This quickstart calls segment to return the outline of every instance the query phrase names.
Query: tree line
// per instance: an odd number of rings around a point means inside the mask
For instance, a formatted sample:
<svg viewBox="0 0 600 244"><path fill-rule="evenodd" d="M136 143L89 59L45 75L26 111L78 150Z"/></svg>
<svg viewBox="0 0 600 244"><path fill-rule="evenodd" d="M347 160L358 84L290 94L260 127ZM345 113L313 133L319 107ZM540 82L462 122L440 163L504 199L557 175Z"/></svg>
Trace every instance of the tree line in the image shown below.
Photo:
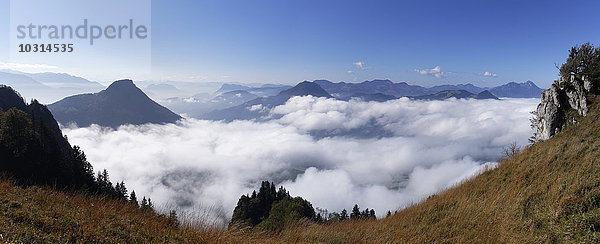
<svg viewBox="0 0 600 244"><path fill-rule="evenodd" d="M326 224L335 222L361 220L372 220L376 219L376 214L374 209L365 208L362 212L356 203L349 214L345 208L340 213L334 212L330 213L325 209L316 208L316 212L310 202L300 197L291 197L288 191L282 186L277 189L273 182L266 181L262 181L258 192L254 191L250 194L241 196L234 210L230 224L230 226L247 226L256 227L268 230L278 231L282 229L289 223L302 219L306 219L321 224ZM389 210L387 216L392 215Z"/></svg>

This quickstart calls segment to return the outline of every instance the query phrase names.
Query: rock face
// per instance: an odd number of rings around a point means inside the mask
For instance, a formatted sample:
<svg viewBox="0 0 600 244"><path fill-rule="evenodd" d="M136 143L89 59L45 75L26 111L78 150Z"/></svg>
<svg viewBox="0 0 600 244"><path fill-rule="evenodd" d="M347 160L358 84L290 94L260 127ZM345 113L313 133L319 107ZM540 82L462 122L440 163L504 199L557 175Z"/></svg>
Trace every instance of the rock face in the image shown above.
<svg viewBox="0 0 600 244"><path fill-rule="evenodd" d="M535 124L537 128L535 139L539 141L546 140L562 130L569 120L565 117L566 112L572 109L576 110L579 115L586 116L588 112L587 101L586 95L592 92L594 88L593 83L583 75L580 79L573 74L568 78L562 77L552 83L551 87L543 92L541 96L541 102L538 106L535 112L536 118Z"/></svg>

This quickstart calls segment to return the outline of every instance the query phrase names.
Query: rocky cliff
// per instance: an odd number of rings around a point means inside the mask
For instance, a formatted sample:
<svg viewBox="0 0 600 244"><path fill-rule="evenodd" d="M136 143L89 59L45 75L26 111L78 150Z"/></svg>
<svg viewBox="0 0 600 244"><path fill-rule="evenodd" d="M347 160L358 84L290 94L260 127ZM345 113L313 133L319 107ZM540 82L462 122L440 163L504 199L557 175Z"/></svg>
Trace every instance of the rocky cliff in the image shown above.
<svg viewBox="0 0 600 244"><path fill-rule="evenodd" d="M567 114L572 109L582 116L586 116L588 112L588 105L587 94L592 93L595 88L592 82L584 76L571 75L570 77L562 77L552 83L551 87L543 92L541 96L541 102L538 106L536 111L534 111L535 119L534 124L537 128L535 139L538 141L546 140L562 130L568 123L577 123L574 117L568 118Z"/></svg>

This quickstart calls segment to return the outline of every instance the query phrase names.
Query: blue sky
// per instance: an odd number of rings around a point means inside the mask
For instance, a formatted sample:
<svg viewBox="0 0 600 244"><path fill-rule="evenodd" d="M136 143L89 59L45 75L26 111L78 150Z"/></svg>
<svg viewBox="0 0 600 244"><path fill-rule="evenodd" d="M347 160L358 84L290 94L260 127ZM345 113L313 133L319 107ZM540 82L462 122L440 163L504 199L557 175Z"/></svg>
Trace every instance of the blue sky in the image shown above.
<svg viewBox="0 0 600 244"><path fill-rule="evenodd" d="M154 0L151 9L151 74L130 74L134 79L243 82L278 83L296 83L303 80L325 79L350 82L377 79L388 79L428 86L439 84L472 83L481 86L491 86L512 81L532 80L542 87L547 87L558 74L554 64L563 62L570 46L590 41L597 45L600 38L600 17L597 13L600 3L595 1L380 1L167 1ZM103 82L121 78L111 74L111 62L105 62L96 67L71 69L67 67L59 67L61 71L72 73ZM0 48L9 46L9 25L3 20L0 25ZM0 7L0 18L9 19L8 1L4 0ZM7 48L0 49L0 62L10 62ZM32 14L49 14L51 10ZM90 70L103 70L100 75Z"/></svg>

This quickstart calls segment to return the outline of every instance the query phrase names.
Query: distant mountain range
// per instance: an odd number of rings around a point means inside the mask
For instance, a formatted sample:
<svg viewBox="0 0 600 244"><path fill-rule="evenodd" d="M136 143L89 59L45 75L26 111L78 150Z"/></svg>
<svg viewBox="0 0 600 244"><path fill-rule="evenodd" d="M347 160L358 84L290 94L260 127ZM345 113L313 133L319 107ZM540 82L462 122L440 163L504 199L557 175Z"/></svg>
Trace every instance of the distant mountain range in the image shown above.
<svg viewBox="0 0 600 244"><path fill-rule="evenodd" d="M492 88L484 87L478 87L472 84L441 85L428 88L403 82L395 83L389 80L378 80L366 81L359 83L333 82L325 80L315 80L314 83L320 86L328 95L321 94L318 96L333 97L340 100L360 99L364 101L377 101L381 102L396 99L400 97L409 97L415 99L444 99L452 97L457 98L492 99L498 99L498 97L531 98L541 96L542 89L538 87L532 82L517 83L513 82ZM226 109L226 104L217 102L213 99L210 103L205 100L174 98L170 99L165 105L175 111L187 114L189 116L197 118L224 119L245 118L254 118L259 113L255 111L250 114L245 112L236 117L232 111L249 104L257 105L262 104L257 100L252 101L251 96L245 96L230 103L240 107L230 110ZM279 93L293 87L281 85L271 85L267 84L260 87L253 87L240 84L231 84L225 83L212 96L218 96L227 92L236 91L244 91L269 101L280 101L270 96L276 96L280 98ZM215 111L206 114L211 108ZM269 102L266 107L273 105ZM190 101L197 102L190 105Z"/></svg>
<svg viewBox="0 0 600 244"><path fill-rule="evenodd" d="M459 84L457 85L440 85L429 88L430 93L431 92L438 92L452 90L464 90L474 94L479 93L485 90L489 90L489 88L484 88L478 87L472 84Z"/></svg>
<svg viewBox="0 0 600 244"><path fill-rule="evenodd" d="M246 91L258 96L264 97L277 95L280 92L287 89L292 88L292 86L286 85L265 84L259 87L253 87L237 84L232 84L226 83L221 86L221 88L214 93L218 95L228 92L235 91Z"/></svg>
<svg viewBox="0 0 600 244"><path fill-rule="evenodd" d="M528 98L539 98L543 90L530 81L519 83L512 82L499 86L491 88L485 87L480 87L470 84L446 85L441 85L428 88L416 85L410 85L405 82L395 83L389 80L378 80L366 81L359 83L347 83L343 82L335 83L325 80L315 80L314 82L318 84L325 90L335 97L340 98L346 98L361 94L378 94L400 97L414 97L434 94L442 91L457 90L463 90L475 94L488 90L492 94L497 97Z"/></svg>
<svg viewBox="0 0 600 244"><path fill-rule="evenodd" d="M83 78L63 73L26 73L10 70L0 70L0 84L8 85L17 90L24 96L30 99L35 98L44 103L48 103L53 102L70 95L76 94L96 92L106 88L99 83L90 81Z"/></svg>
<svg viewBox="0 0 600 244"><path fill-rule="evenodd" d="M201 116L202 119L231 121L238 120L260 119L269 115L270 109L276 106L285 104L286 101L295 96L305 96L312 95L310 96L333 98L330 94L322 88L317 83L305 81L293 87L282 91L275 96L264 97L260 97L244 103L240 105L224 109L216 110L213 111Z"/></svg>
<svg viewBox="0 0 600 244"><path fill-rule="evenodd" d="M325 80L315 80L314 82L322 87L325 91L329 92L332 96L341 98L344 97L349 97L358 94L373 94L380 93L385 95L389 95L397 97L416 96L434 93L428 90L427 88L415 85L410 85L405 82L395 83L389 80L378 80L366 81L359 83L347 83L343 82L335 83Z"/></svg>
<svg viewBox="0 0 600 244"><path fill-rule="evenodd" d="M395 83L389 80L372 80L359 83L333 82L325 80L316 80L312 82L303 82L295 86L272 84L236 84L208 82L201 83L168 81L158 82L141 82L144 86L144 91L139 90L132 82L116 82L105 90L103 85L73 75L56 73L43 73L31 74L8 70L0 70L0 84L7 84L23 92L24 97L38 97L42 103L64 99L49 105L58 121L64 124L75 121L80 127L92 124L114 127L124 124L167 123L177 121L180 116L168 110L194 118L219 120L254 119L269 116L268 111L275 106L284 104L290 97L308 95L346 100L356 99L382 102L403 97L418 99L437 100L451 98L498 99L496 97L513 97L518 98L539 97L542 90L530 81L519 83L512 82L496 87L478 87L472 84L442 85L427 88L402 82ZM141 105L139 110L134 104ZM75 96L72 94L84 94Z"/></svg>
<svg viewBox="0 0 600 244"><path fill-rule="evenodd" d="M331 86L332 83L325 83L322 81L309 82L305 81L289 89L281 91L277 96L261 97L244 103L240 105L224 109L215 110L199 117L203 119L228 121L239 120L246 120L255 119L259 120L268 119L273 119L272 115L269 113L271 109L277 106L282 105L290 98L296 96L306 96L310 95L316 97L335 98L330 94L317 83L320 82ZM425 100L442 100L450 98L455 98L459 99L463 98L484 99L499 99L488 91L483 91L477 94L472 93L464 90L450 90L448 91L443 91L432 94L417 96L408 96L412 99ZM390 100L397 99L397 97L380 93L369 94L363 93L358 93L354 95L342 98L341 100L359 99L365 101L375 101L382 102ZM378 88L373 88L368 91L378 91ZM376 86L379 81L370 82ZM389 84L387 81L383 84ZM378 86L380 89L384 86ZM403 85L399 87L407 87Z"/></svg>
<svg viewBox="0 0 600 244"><path fill-rule="evenodd" d="M512 82L499 86L490 89L491 93L499 97L527 98L540 98L543 89L539 88L531 81L526 81L528 82L520 83Z"/></svg>
<svg viewBox="0 0 600 244"><path fill-rule="evenodd" d="M64 125L75 122L78 126L85 127L95 124L115 128L121 125L127 124L131 124L135 125L147 123L155 123L160 124L177 122L181 117L162 106L152 100L130 80L121 80L113 83L106 89L97 93L70 96L48 106L54 115L57 121Z"/></svg>
<svg viewBox="0 0 600 244"><path fill-rule="evenodd" d="M443 100L451 98L462 99L470 98L475 99L494 99L498 100L498 98L488 91L486 90L476 94L470 92L465 90L444 90L446 91L441 91L434 94L426 95L411 97L410 98L421 100Z"/></svg>

